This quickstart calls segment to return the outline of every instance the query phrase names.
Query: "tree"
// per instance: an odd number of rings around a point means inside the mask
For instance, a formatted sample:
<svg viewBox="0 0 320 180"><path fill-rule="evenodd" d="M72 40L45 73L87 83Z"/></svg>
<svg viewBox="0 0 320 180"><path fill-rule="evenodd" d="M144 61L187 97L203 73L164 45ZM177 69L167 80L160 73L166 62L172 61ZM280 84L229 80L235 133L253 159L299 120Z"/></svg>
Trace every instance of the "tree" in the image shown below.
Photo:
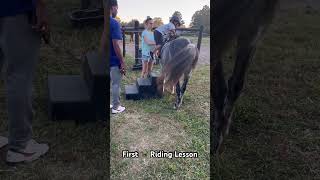
<svg viewBox="0 0 320 180"><path fill-rule="evenodd" d="M182 18L182 16L181 12L177 11L175 11L172 16L176 16L179 17L180 21L181 21L181 25L184 25L185 23ZM170 19L171 19L171 18L170 17Z"/></svg>
<svg viewBox="0 0 320 180"><path fill-rule="evenodd" d="M202 24L204 27L204 32L209 33L210 31L210 7L206 5L200 10L196 11L192 17L191 24L190 22L190 27L197 28L199 28Z"/></svg>
<svg viewBox="0 0 320 180"><path fill-rule="evenodd" d="M158 27L164 24L162 20L163 19L159 17L155 17L154 19L153 17L154 23L154 27Z"/></svg>

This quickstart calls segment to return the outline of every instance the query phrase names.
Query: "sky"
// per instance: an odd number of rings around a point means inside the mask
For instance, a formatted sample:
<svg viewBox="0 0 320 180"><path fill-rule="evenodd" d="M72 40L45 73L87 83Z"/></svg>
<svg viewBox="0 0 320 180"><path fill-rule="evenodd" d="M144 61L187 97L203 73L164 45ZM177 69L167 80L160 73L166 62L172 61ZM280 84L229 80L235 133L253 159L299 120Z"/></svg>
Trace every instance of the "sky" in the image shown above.
<svg viewBox="0 0 320 180"><path fill-rule="evenodd" d="M182 18L185 22L185 26L189 26L190 22L191 22L192 16L197 10L201 10L204 5L208 5L210 8L210 0L118 0L118 17L123 21L127 22L133 19L138 19L140 23L145 20L147 16L151 16L152 18L157 17L161 17L164 23L169 23L169 17L176 11L180 11L182 14Z"/></svg>

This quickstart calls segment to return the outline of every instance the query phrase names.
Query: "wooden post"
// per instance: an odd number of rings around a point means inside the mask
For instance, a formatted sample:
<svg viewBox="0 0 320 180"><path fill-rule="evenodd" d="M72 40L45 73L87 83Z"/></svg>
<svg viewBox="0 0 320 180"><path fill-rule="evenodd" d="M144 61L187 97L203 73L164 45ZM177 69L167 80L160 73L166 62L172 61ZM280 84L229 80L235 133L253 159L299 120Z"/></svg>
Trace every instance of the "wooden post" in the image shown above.
<svg viewBox="0 0 320 180"><path fill-rule="evenodd" d="M133 70L140 70L142 69L142 65L139 60L139 21L135 21L134 27L135 43L135 65L133 66Z"/></svg>
<svg viewBox="0 0 320 180"><path fill-rule="evenodd" d="M124 58L126 53L125 42L126 44L125 37L126 39L125 33L125 29L126 28L122 27L122 31L123 41L123 56Z"/></svg>
<svg viewBox="0 0 320 180"><path fill-rule="evenodd" d="M200 51L202 39L204 26L202 24L200 27L198 38L197 47L199 51Z"/></svg>
<svg viewBox="0 0 320 180"><path fill-rule="evenodd" d="M139 21L135 21L134 28L135 33L134 31L135 39L135 63L136 65L139 64L139 59L138 61L139 55L139 32L138 34L139 26Z"/></svg>

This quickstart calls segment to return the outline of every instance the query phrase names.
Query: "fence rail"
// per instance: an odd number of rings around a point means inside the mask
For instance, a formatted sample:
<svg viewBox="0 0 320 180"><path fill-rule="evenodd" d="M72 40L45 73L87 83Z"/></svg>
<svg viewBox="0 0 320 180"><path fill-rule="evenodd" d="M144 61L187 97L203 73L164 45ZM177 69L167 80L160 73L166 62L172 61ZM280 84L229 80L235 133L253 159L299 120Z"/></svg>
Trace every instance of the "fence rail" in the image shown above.
<svg viewBox="0 0 320 180"><path fill-rule="evenodd" d="M134 39L135 45L135 64L133 68L134 69L141 69L141 62L139 62L140 58L139 57L139 33L141 33L145 28L139 26L139 22L137 21L135 21L134 27L127 27L123 26L122 28L123 44L123 55L125 58L126 50L125 46L126 38L125 33L128 32L134 33L135 37ZM203 31L204 27L202 26L199 27L201 28L179 28L175 29L178 31L189 32L199 32L198 37L197 48L200 50L202 38L203 36ZM157 27L153 28L154 29Z"/></svg>

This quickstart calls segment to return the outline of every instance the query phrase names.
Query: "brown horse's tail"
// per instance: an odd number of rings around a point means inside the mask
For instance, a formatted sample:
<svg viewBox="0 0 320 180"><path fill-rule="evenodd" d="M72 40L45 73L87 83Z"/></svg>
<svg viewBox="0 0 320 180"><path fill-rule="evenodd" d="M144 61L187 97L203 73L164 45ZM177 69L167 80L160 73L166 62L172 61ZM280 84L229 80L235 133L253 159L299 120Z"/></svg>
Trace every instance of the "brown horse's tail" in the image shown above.
<svg viewBox="0 0 320 180"><path fill-rule="evenodd" d="M184 73L190 73L191 70L194 69L197 63L199 55L199 51L195 45L190 43L178 51L172 54L171 53L170 59L163 68L164 80L166 85L172 86L176 84Z"/></svg>

